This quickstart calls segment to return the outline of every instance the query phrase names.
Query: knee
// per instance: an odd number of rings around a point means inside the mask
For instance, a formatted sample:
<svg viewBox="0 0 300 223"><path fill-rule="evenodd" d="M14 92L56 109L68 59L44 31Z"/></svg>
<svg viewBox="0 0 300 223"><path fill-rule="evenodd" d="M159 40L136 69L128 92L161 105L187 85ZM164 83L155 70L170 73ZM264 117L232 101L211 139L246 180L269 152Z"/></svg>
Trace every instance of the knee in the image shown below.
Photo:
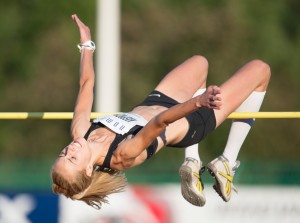
<svg viewBox="0 0 300 223"><path fill-rule="evenodd" d="M194 62L198 64L203 68L204 68L208 69L208 65L209 65L208 61L204 56L200 55L195 55L190 58L194 61Z"/></svg>
<svg viewBox="0 0 300 223"><path fill-rule="evenodd" d="M254 68L258 71L256 73L263 81L264 82L268 83L271 77L271 68L269 64L268 64L264 61L259 59L255 59L255 60L250 61L251 66L256 67Z"/></svg>
<svg viewBox="0 0 300 223"><path fill-rule="evenodd" d="M250 62L252 66L253 66L258 70L258 74L259 74L265 78L265 79L269 80L271 75L271 69L269 64L268 64L264 61L259 59L255 59Z"/></svg>

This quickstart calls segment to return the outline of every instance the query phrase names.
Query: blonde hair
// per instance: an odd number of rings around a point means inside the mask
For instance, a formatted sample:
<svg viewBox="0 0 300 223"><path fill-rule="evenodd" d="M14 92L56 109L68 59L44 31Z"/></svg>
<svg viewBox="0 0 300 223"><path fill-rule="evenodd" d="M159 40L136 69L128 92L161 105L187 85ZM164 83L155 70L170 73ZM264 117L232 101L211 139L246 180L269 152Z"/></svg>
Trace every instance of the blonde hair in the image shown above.
<svg viewBox="0 0 300 223"><path fill-rule="evenodd" d="M108 203L107 196L113 193L123 192L127 184L125 174L119 171L104 172L100 171L94 171L91 177L87 176L86 171L84 170L77 173L72 182L69 181L60 174L53 169L51 174L53 182L52 187L53 192L57 194L62 194L69 198L73 200L80 200L93 207L97 209L100 209L103 203Z"/></svg>

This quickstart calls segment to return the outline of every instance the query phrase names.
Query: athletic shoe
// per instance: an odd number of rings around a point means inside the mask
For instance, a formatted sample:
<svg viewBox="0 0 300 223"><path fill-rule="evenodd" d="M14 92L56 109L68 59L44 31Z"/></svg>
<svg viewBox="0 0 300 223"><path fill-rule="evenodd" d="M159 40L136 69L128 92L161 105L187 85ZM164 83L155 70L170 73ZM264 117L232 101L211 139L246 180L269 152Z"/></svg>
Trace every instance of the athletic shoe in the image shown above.
<svg viewBox="0 0 300 223"><path fill-rule="evenodd" d="M236 161L235 165L232 167L229 166L228 161L224 156L219 156L219 157L210 162L207 166L208 171L215 179L215 184L213 187L215 190L225 202L229 201L231 197L231 193L232 189L237 193L238 192L236 188L234 186L232 182L233 182L233 177L237 168L239 167L240 162Z"/></svg>
<svg viewBox="0 0 300 223"><path fill-rule="evenodd" d="M181 192L183 197L190 203L196 206L204 206L206 201L205 194L204 196L203 190L204 188L201 177L202 173L205 171L205 167L202 167L202 162L199 164L197 160L192 158L186 158L184 162L181 166L179 170L179 174L181 178Z"/></svg>

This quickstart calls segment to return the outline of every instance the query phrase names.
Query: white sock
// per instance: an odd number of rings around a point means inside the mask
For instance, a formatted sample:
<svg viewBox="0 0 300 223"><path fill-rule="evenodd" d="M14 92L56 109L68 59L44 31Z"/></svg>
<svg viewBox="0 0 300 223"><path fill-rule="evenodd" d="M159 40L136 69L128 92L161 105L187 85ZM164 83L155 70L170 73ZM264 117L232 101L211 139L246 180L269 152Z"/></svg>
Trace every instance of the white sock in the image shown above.
<svg viewBox="0 0 300 223"><path fill-rule="evenodd" d="M200 164L200 158L198 150L198 144L194 144L194 145L189 146L185 148L185 158L192 158L198 161L198 164Z"/></svg>
<svg viewBox="0 0 300 223"><path fill-rule="evenodd" d="M200 163L200 158L198 149L198 144L195 144L185 148L185 158L189 158L187 157L193 158L198 161L199 165ZM203 89L198 89L193 96L193 97L203 94L206 90L206 88L201 88Z"/></svg>
<svg viewBox="0 0 300 223"><path fill-rule="evenodd" d="M251 128L255 120L253 119L233 119L226 146L224 150L223 155L224 156L228 159L229 163L230 166L234 166L239 152L243 143ZM258 112L260 108L264 98L266 92L252 92L249 96L240 106L236 111L237 112Z"/></svg>

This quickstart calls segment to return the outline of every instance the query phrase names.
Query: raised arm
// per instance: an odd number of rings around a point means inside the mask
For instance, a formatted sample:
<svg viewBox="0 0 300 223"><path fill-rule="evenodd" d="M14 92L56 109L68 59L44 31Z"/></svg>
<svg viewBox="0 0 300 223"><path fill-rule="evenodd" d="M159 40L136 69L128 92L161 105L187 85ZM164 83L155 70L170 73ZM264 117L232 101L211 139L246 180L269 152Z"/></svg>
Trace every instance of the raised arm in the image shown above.
<svg viewBox="0 0 300 223"><path fill-rule="evenodd" d="M74 110L74 114L71 126L71 134L74 139L79 137L83 137L86 131L90 124L90 117L93 101L93 92L95 76L94 74L93 59L94 46L91 41L91 37L90 30L76 15L72 15L72 18L77 25L80 33L81 52L80 65L80 70L79 91L76 102Z"/></svg>
<svg viewBox="0 0 300 223"><path fill-rule="evenodd" d="M121 159L128 163L125 165L129 168L131 163L134 164L134 159L140 155L165 129L168 125L180 119L197 110L203 106L210 108L216 109L220 109L221 105L221 98L220 96L221 92L219 87L215 86L211 86L207 88L205 93L201 95L191 99L185 102L172 107L164 111L156 116L132 139L123 144L118 152Z"/></svg>

